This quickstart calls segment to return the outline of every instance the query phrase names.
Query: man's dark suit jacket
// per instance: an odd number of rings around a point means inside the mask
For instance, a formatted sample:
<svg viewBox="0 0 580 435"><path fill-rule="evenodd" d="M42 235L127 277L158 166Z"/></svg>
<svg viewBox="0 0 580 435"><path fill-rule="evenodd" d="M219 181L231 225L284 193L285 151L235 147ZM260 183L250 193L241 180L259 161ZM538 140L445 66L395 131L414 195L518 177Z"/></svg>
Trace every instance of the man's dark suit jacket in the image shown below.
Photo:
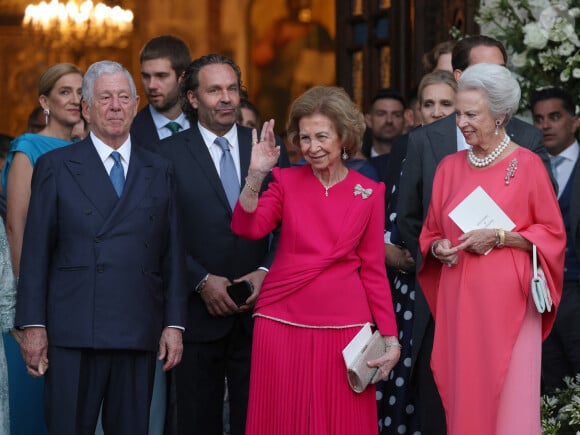
<svg viewBox="0 0 580 435"><path fill-rule="evenodd" d="M160 139L150 111L149 105L147 105L137 113L132 123L130 133L131 135L132 145L149 147L158 142Z"/></svg>
<svg viewBox="0 0 580 435"><path fill-rule="evenodd" d="M234 279L253 271L262 266L268 267L272 262L268 238L252 241L234 235L230 228L232 212L220 179L196 121L189 129L161 141L155 146L156 152L166 157L174 163L178 193L178 202L184 229L184 237L190 296L188 306L188 323L184 336L186 342L203 342L216 340L225 336L231 329L237 316L215 317L210 315L201 297L194 292L194 288L208 273ZM243 184L248 171L252 144L251 129L237 125L241 178ZM239 315L247 327L251 329L251 311ZM288 166L288 160L284 148L281 149L280 166Z"/></svg>
<svg viewBox="0 0 580 435"><path fill-rule="evenodd" d="M457 138L456 115L452 115L426 126L415 129L409 134L406 157L403 166L400 183L400 189L397 208L397 223L404 245L413 255L417 260L417 272L420 267L420 259L418 255L418 241L422 226L428 210L432 192L432 185L436 168L438 164L444 157L457 151ZM549 157L543 143L542 132L528 123L512 118L506 126L506 131L513 141L520 145L529 149L540 156L551 177L551 166ZM416 284L413 332L412 368L411 377L415 376L415 363L428 327L432 319L428 305L422 292Z"/></svg>
<svg viewBox="0 0 580 435"><path fill-rule="evenodd" d="M89 136L84 140L45 154L37 162L32 179L32 191L25 230L15 325L46 325L50 345L63 347L157 351L162 330L166 326L185 326L187 293L181 236L178 226L173 172L170 162L140 147L132 146L129 166L123 194L120 200Z"/></svg>
<svg viewBox="0 0 580 435"><path fill-rule="evenodd" d="M574 176L571 187L572 189L572 193L570 207L570 220L571 232L573 239L573 244L577 258L580 258L580 157L576 162L574 172Z"/></svg>

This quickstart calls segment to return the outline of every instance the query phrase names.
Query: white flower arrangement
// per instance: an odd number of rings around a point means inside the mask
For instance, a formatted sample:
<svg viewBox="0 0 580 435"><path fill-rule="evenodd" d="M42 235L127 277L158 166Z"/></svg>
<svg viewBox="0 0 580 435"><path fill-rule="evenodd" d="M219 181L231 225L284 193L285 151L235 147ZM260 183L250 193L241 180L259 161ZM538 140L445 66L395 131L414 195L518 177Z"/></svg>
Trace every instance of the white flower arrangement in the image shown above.
<svg viewBox="0 0 580 435"><path fill-rule="evenodd" d="M514 73L522 89L522 97L519 110L524 111L529 109L530 96L534 90L552 86L563 87L576 98L580 95L580 0L481 0L480 7L475 19L482 29L482 33L494 37L503 43L508 53L508 66Z"/></svg>

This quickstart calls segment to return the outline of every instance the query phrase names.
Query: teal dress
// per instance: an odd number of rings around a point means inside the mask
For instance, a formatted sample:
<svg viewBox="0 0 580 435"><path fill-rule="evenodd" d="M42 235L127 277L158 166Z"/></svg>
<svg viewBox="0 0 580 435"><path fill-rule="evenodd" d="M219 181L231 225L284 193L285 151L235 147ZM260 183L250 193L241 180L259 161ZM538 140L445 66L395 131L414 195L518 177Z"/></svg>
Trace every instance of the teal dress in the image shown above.
<svg viewBox="0 0 580 435"><path fill-rule="evenodd" d="M6 192L8 173L14 158L15 153L20 152L24 153L29 159L33 167L34 166L38 158L47 152L70 144L71 142L66 140L30 133L26 133L12 140L10 149L7 156L4 168L2 172L2 182L3 192Z"/></svg>
<svg viewBox="0 0 580 435"><path fill-rule="evenodd" d="M15 435L48 435L44 415L44 378L34 378L27 374L26 367L21 355L19 347L13 337L4 332L4 345L8 367L8 376L10 415L10 432L0 432ZM26 133L14 139L11 144L2 174L2 181L3 191L6 192L8 175L15 153L22 151L29 159L33 167L38 158L45 153L70 144L70 141L30 133ZM0 244L2 241L2 237L6 237L4 232L0 237Z"/></svg>

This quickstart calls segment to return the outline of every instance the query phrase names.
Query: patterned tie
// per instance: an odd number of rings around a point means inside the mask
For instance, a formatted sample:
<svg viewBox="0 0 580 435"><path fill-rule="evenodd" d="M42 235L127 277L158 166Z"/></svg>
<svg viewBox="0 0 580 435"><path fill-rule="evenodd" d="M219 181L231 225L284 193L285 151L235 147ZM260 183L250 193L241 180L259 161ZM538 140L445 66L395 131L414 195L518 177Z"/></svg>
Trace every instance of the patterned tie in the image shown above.
<svg viewBox="0 0 580 435"><path fill-rule="evenodd" d="M233 159L229 148L229 144L226 138L222 137L217 137L214 142L222 149L222 156L220 160L220 177L230 205L233 211L234 208L240 192L240 185Z"/></svg>
<svg viewBox="0 0 580 435"><path fill-rule="evenodd" d="M174 135L179 132L179 131L182 127L180 124L174 121L169 121L164 127L168 128L170 130L172 135Z"/></svg>
<svg viewBox="0 0 580 435"><path fill-rule="evenodd" d="M125 180L124 170L121 161L121 156L119 152L114 151L109 155L114 160L114 164L111 170L109 175L114 188L120 198L123 191Z"/></svg>

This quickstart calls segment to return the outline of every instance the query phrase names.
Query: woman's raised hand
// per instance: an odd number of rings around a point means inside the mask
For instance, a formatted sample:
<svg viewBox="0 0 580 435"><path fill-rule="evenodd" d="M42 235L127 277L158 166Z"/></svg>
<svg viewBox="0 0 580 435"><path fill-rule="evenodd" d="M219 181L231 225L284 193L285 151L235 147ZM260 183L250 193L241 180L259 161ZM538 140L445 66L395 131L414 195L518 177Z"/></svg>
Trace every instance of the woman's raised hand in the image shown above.
<svg viewBox="0 0 580 435"><path fill-rule="evenodd" d="M275 121L272 119L265 122L258 138L258 133L256 129L252 129L252 150L249 170L250 172L255 171L263 173L265 175L277 164L280 153L280 147L276 145L274 131L274 127Z"/></svg>

